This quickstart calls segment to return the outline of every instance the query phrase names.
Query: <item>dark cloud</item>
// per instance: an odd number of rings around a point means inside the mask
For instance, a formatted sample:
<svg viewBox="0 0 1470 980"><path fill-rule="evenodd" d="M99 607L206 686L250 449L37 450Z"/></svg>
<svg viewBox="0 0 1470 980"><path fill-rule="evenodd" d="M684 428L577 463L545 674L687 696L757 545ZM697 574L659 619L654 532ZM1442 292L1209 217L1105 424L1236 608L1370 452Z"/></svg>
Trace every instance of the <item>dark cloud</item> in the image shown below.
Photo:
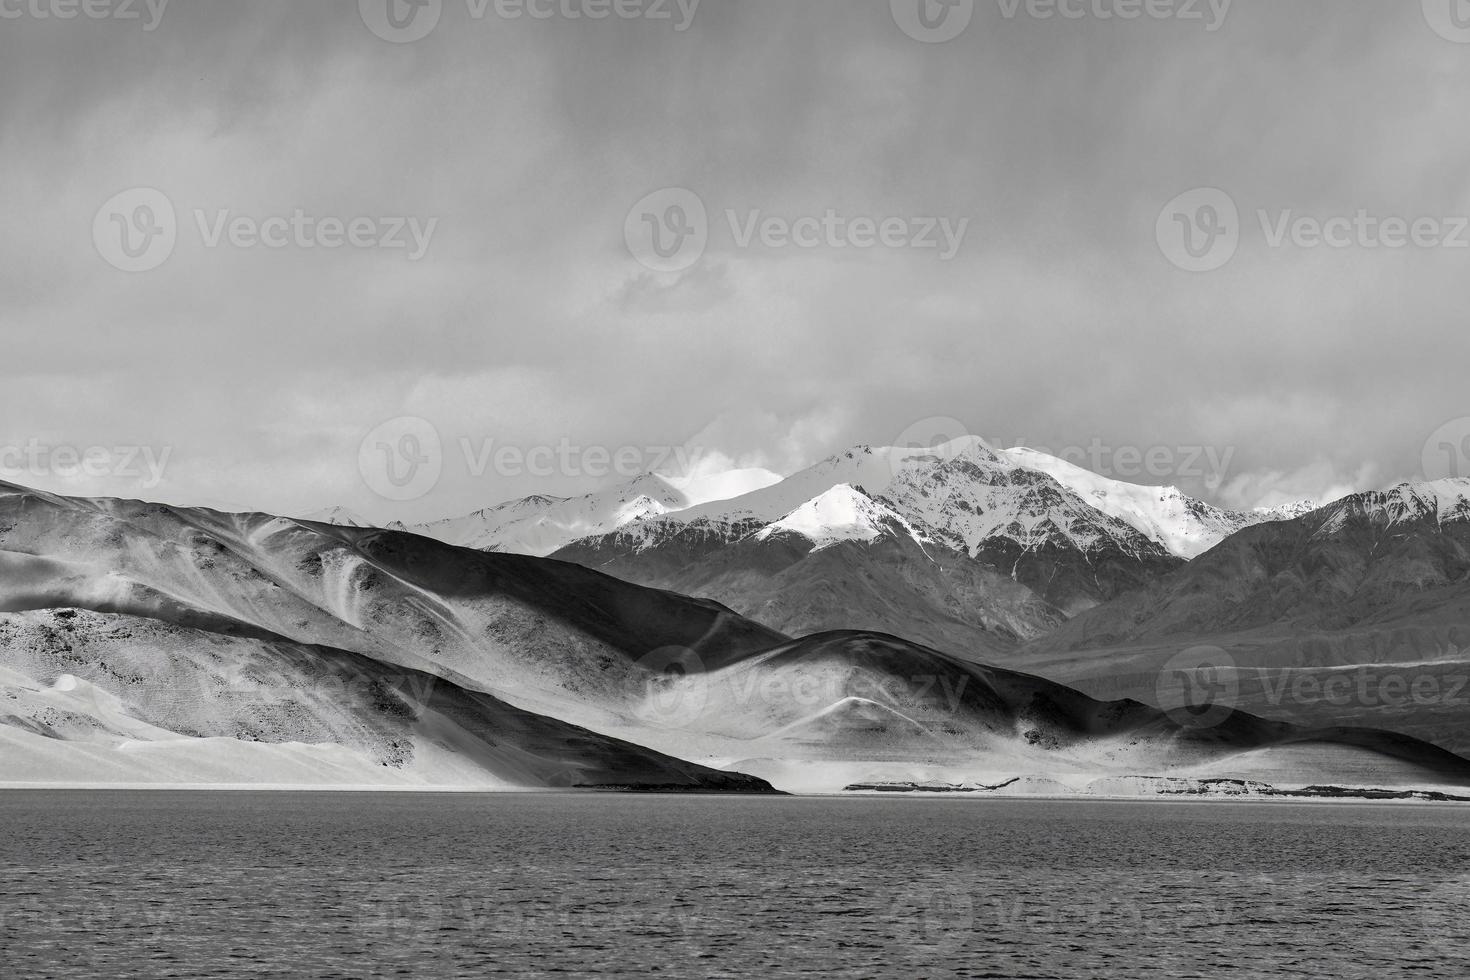
<svg viewBox="0 0 1470 980"><path fill-rule="evenodd" d="M1462 123L1470 49L1436 36L1417 5L1235 4L1219 31L1191 22L1010 19L985 0L964 35L938 46L909 39L880 0L704 0L687 32L654 20L472 19L465 0L446 0L441 24L422 42L394 45L372 36L353 3L172 1L154 32L123 21L0 20L0 209L8 218L0 249L0 444L164 445L174 452L164 484L144 489L124 474L31 476L37 485L286 509L336 502L390 516L357 476L358 446L367 430L400 414L429 417L449 441L654 447L696 440L736 461L787 469L852 443L892 441L920 419L951 416L981 435L1048 446L1214 447L1232 460L1219 485L1186 471L1162 479L1233 505L1416 476L1427 436L1470 410L1451 373L1470 351L1464 324L1467 250L1270 248L1255 215L1470 215L1470 138ZM395 250L205 248L193 212L265 218L299 209L311 217L440 219L422 261ZM964 246L951 262L923 249L740 248L725 216L969 219ZM622 227L633 202L669 185L696 191L712 219L708 253L683 274L650 273L627 254ZM162 189L180 214L179 247L160 269L128 275L103 263L90 237L96 209L119 190ZM1202 275L1174 268L1153 237L1160 209L1183 190L1225 188L1241 207L1243 243L1227 267ZM466 509L536 488L579 490L587 478L476 477L451 464L437 492L401 510L411 517Z"/></svg>

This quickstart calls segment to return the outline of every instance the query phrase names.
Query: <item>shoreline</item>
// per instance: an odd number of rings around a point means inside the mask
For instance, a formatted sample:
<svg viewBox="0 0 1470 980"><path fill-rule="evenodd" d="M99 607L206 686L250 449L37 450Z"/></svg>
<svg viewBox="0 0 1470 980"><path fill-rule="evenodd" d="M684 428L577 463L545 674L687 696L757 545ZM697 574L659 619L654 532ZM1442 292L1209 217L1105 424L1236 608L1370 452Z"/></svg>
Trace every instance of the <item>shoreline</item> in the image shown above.
<svg viewBox="0 0 1470 980"><path fill-rule="evenodd" d="M965 804L990 803L1077 803L1204 805L1416 806L1463 807L1470 803L1470 797L1427 798L1423 795L1390 796L1342 795L1300 795L1285 791L1270 795L1184 794L1111 795L1078 793L1064 794L1008 794L982 791L970 792L847 790L836 792L791 792L768 794L710 791L688 792L554 788L487 788L444 786L411 787L202 784L72 784L0 783L0 799L11 794L207 793L304 795L469 796L500 797L553 796L584 797L691 797L748 800L848 800L858 803L878 800ZM1404 790L1405 794L1424 794L1431 791Z"/></svg>

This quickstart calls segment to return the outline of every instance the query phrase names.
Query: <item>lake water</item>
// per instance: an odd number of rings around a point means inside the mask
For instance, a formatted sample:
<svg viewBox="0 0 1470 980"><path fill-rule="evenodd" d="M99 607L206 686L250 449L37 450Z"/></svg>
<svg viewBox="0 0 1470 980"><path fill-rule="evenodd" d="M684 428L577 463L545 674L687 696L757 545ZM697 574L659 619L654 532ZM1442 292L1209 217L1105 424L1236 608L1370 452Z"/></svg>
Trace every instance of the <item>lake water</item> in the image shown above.
<svg viewBox="0 0 1470 980"><path fill-rule="evenodd" d="M1118 977L1470 977L1470 808L1420 806L528 795L0 792L0 978L63 977L671 976Z"/></svg>

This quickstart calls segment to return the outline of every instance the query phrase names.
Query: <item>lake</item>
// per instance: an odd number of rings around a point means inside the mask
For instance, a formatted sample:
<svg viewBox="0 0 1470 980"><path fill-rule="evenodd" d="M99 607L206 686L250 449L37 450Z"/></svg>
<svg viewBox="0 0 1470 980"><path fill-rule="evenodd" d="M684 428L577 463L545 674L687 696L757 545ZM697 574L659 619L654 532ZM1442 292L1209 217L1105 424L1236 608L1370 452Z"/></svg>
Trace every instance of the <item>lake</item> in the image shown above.
<svg viewBox="0 0 1470 980"><path fill-rule="evenodd" d="M58 977L672 976L1115 977L1459 977L1470 975L1470 808L1453 806L912 799L749 798L544 794L487 795L13 791L0 794L0 978Z"/></svg>

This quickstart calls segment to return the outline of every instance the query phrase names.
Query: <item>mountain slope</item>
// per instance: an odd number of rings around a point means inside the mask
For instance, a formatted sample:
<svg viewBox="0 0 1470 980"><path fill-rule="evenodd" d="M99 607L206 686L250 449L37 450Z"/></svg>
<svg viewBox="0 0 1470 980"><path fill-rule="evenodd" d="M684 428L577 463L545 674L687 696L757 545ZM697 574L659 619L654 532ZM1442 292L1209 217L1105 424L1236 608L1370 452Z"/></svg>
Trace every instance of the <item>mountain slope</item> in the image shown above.
<svg viewBox="0 0 1470 980"><path fill-rule="evenodd" d="M0 730L12 779L150 782L209 781L295 783L314 771L332 785L568 786L590 784L757 790L765 785L737 774L754 770L790 789L831 790L874 779L1094 778L1162 774L1263 779L1284 786L1326 782L1362 786L1470 785L1470 763L1412 739L1330 729L1307 731L1236 714L1209 728L1134 702L1102 704L1051 681L975 663L876 632L824 633L795 642L713 603L642 588L566 562L461 549L409 534L122 501L73 499L0 487ZM850 547L881 548L904 539L916 563L933 560L913 536L823 546L785 529L761 545L806 548L820 560Z"/></svg>
<svg viewBox="0 0 1470 980"><path fill-rule="evenodd" d="M615 716L621 690L641 688L641 656L673 644L699 651L713 663L782 639L715 606L634 588L574 566L461 550L406 534L112 500L76 500L0 484L0 613L77 608L235 640L246 671L270 650L306 648L319 662L327 655L361 657L382 672L436 675L451 689L490 694L475 725L503 727L498 737L512 747L540 706L559 708L580 703L572 692L606 690ZM598 752L628 763L616 782L646 783L661 769L657 783L688 784L696 771L711 787L725 778L638 750L606 748L607 736L581 735L564 720L542 719L536 739L567 746L566 766L599 773L597 766L577 761L600 739ZM55 679L24 674L10 679L18 689L54 684ZM335 669L317 662L313 668L330 677Z"/></svg>
<svg viewBox="0 0 1470 980"><path fill-rule="evenodd" d="M709 596L745 615L788 633L850 627L854 611L865 625L983 657L1047 631L1068 615L1100 603L1175 567L1180 560L1126 522L1103 513L1047 474L1015 463L975 438L934 451L860 448L825 461L778 484L744 496L624 525L612 534L578 540L555 555L641 584Z"/></svg>
<svg viewBox="0 0 1470 980"><path fill-rule="evenodd" d="M1444 481L1352 496L1298 518L1247 528L1190 564L1126 597L1084 614L1016 653L1013 661L1097 693L1142 695L1156 684L1159 670L1182 650L1203 645L1220 649L1216 658L1234 666L1230 679L1243 706L1271 716L1317 723L1355 716L1380 726L1427 737L1456 750L1470 750L1470 736L1463 723L1470 692L1470 481Z"/></svg>
<svg viewBox="0 0 1470 980"><path fill-rule="evenodd" d="M458 546L544 557L580 538L610 533L627 525L740 494L780 481L777 475L761 469L739 469L698 477L677 478L648 473L611 489L573 498L536 495L504 503L469 515L413 526L408 530Z"/></svg>
<svg viewBox="0 0 1470 980"><path fill-rule="evenodd" d="M456 787L489 790L639 785L671 789L760 791L762 784L736 773L719 773L515 708L487 694L466 690L429 674L396 668L343 651L186 628L157 620L59 608L0 615L0 784L353 786L389 788Z"/></svg>
<svg viewBox="0 0 1470 980"><path fill-rule="evenodd" d="M1470 761L1410 738L1350 728L1304 729L1235 712L1206 726L1134 701L1099 701L1039 677L972 663L891 636L837 631L796 640L716 670L670 675L651 689L647 712L678 728L686 750L765 777L782 788L831 792L853 782L998 782L1025 775L1072 781L1122 774L1161 774L1261 780L1284 788L1331 780L1354 786L1463 784L1470 776Z"/></svg>

